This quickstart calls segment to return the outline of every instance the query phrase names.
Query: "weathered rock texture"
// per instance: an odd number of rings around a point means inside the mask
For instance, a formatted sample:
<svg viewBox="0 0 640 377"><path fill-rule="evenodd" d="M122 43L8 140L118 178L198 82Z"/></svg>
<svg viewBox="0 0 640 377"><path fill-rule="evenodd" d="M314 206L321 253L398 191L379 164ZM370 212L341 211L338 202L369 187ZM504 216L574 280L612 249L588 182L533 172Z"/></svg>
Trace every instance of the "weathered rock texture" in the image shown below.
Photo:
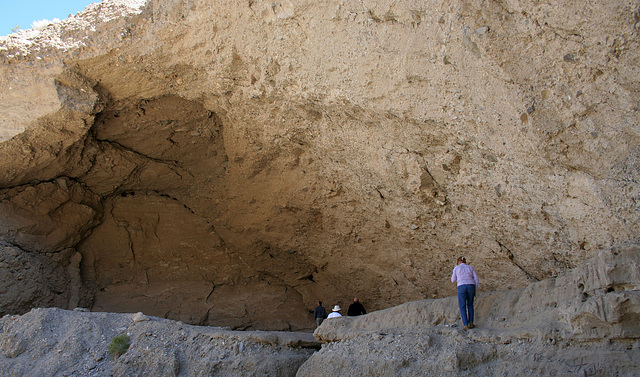
<svg viewBox="0 0 640 377"><path fill-rule="evenodd" d="M120 0L91 5L82 13L39 31L27 31L0 38L0 234L3 259L16 283L4 287L2 313L22 313L37 305L81 306L108 311L138 311L191 323L267 329L299 329L314 326L309 312L317 299L344 305L357 295L370 311L417 299L446 297L455 291L447 281L456 256L464 253L481 275L483 290L520 288L573 267L603 249L639 240L640 154L638 1L567 1L560 6L534 1L262 1ZM57 280L24 277L57 274Z"/></svg>
<svg viewBox="0 0 640 377"><path fill-rule="evenodd" d="M53 309L35 309L21 316L7 315L0 319L0 371L1 375L138 376L244 376L250 375L285 376L475 376L496 375L519 376L637 376L640 372L640 251L638 246L623 246L599 254L565 274L528 285L523 289L479 294L475 322L478 327L468 331L462 331L455 297L411 302L358 317L346 317L327 320L313 333L244 331L229 331L218 328L202 327L136 314L94 313ZM128 334L131 340L130 349L117 359L106 352L111 339L118 334Z"/></svg>
<svg viewBox="0 0 640 377"><path fill-rule="evenodd" d="M419 376L542 375L637 376L640 372L640 249L635 245L601 253L588 262L564 275L531 284L524 289L480 294L477 301L475 322L478 327L467 331L461 330L456 298L417 301L358 317L346 317L327 320L313 333L318 339L329 343L302 365L296 376L342 375L359 376Z"/></svg>
<svg viewBox="0 0 640 377"><path fill-rule="evenodd" d="M219 376L295 376L298 369L320 345L313 337L311 333L231 331L227 329L195 326L141 314L94 313L40 308L20 316L6 316L0 319L0 372L4 376ZM128 335L131 346L119 357L109 353L108 348L113 338L119 335Z"/></svg>

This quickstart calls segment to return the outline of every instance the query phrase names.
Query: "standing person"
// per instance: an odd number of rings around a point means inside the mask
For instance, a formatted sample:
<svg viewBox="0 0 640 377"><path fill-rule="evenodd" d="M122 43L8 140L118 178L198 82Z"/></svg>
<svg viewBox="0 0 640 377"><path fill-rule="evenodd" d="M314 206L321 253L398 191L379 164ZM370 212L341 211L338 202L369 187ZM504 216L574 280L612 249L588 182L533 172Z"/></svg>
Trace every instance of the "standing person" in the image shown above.
<svg viewBox="0 0 640 377"><path fill-rule="evenodd" d="M457 260L457 264L452 273L451 282L457 282L458 301L461 315L464 327L463 330L467 330L475 327L473 323L474 319L474 298L479 285L479 280L475 270L472 266L466 264L466 258L461 256Z"/></svg>
<svg viewBox="0 0 640 377"><path fill-rule="evenodd" d="M339 305L335 305L333 309L332 308L332 313L329 314L327 318L329 319L332 318L342 317L341 312L340 314L341 308Z"/></svg>
<svg viewBox="0 0 640 377"><path fill-rule="evenodd" d="M358 298L354 298L354 302L349 306L347 314L349 316L357 316L362 315L367 313L363 305L359 302Z"/></svg>
<svg viewBox="0 0 640 377"><path fill-rule="evenodd" d="M318 305L317 306L314 310L314 317L316 321L317 327L319 327L327 316L326 310L325 309L322 305L322 301L318 301Z"/></svg>

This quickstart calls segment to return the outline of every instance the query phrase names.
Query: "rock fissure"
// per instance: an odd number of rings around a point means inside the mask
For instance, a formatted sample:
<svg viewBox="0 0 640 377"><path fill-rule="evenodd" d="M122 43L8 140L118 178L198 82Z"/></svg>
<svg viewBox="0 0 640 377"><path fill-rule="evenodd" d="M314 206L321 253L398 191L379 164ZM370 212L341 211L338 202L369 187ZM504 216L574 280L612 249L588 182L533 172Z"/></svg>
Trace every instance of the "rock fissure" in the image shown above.
<svg viewBox="0 0 640 377"><path fill-rule="evenodd" d="M165 160L145 155L133 149L123 145L115 141L106 139L101 139L95 138L96 141L102 143L106 143L110 145L114 145L118 148L132 153L145 159L163 164L169 165L173 167L178 167L178 161L174 160Z"/></svg>
<svg viewBox="0 0 640 377"><path fill-rule="evenodd" d="M515 257L511 250L502 243L501 242L496 240L501 250L505 254L512 264L522 271L531 281L537 281L541 280L537 278L531 274L526 270L519 264L516 262Z"/></svg>

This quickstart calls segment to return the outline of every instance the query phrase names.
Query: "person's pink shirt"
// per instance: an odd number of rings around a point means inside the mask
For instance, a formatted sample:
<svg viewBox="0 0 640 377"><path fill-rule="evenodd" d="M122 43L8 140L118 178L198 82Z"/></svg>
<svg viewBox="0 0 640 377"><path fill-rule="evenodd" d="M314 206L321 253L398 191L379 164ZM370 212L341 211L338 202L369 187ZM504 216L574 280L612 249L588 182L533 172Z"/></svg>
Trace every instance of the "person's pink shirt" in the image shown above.
<svg viewBox="0 0 640 377"><path fill-rule="evenodd" d="M453 269L453 273L451 278L451 282L457 282L457 286L469 284L474 284L478 290L479 285L479 281L478 277L474 268L462 262Z"/></svg>

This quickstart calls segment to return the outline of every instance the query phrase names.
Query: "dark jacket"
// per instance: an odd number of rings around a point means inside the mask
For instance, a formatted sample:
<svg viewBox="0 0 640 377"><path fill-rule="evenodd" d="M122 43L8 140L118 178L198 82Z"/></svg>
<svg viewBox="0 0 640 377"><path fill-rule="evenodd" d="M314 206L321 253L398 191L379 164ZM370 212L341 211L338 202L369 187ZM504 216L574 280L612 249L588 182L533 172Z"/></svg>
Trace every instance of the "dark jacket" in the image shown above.
<svg viewBox="0 0 640 377"><path fill-rule="evenodd" d="M322 306L317 306L314 311L314 318L323 318L323 319L327 317L327 314L325 308Z"/></svg>
<svg viewBox="0 0 640 377"><path fill-rule="evenodd" d="M362 315L367 313L363 305L358 301L356 301L351 304L348 309L347 315L350 316L357 316Z"/></svg>

